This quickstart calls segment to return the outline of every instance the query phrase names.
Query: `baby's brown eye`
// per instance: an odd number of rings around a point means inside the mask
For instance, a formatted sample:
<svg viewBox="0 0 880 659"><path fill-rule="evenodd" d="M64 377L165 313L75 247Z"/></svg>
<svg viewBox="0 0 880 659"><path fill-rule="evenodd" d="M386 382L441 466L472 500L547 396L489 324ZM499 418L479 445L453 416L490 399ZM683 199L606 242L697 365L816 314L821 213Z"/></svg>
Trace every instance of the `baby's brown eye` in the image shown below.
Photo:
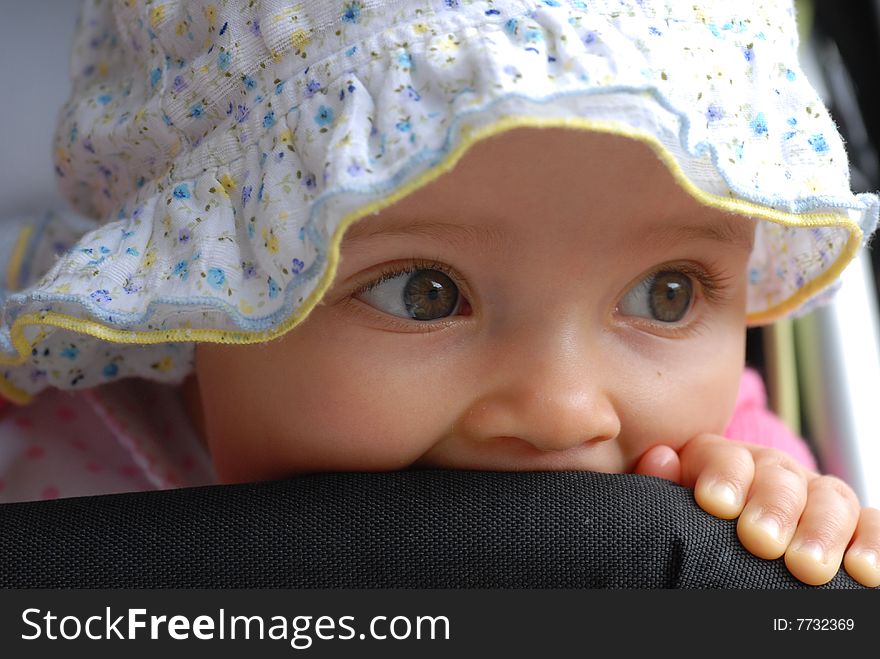
<svg viewBox="0 0 880 659"><path fill-rule="evenodd" d="M693 280L685 273L670 270L657 272L639 282L622 298L618 306L618 311L625 315L641 317L665 323L674 323L683 319L691 308L693 297Z"/></svg>
<svg viewBox="0 0 880 659"><path fill-rule="evenodd" d="M380 310L395 316L421 321L430 321L454 315L459 310L461 298L458 287L450 277L441 271L433 269L414 269L414 270L386 277L356 297Z"/></svg>

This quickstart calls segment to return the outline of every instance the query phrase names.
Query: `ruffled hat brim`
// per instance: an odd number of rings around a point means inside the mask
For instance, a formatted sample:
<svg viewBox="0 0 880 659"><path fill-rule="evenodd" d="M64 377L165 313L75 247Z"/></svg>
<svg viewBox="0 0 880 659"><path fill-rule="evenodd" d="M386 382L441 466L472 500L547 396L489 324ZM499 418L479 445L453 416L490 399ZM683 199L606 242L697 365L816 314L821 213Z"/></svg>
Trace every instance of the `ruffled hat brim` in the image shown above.
<svg viewBox="0 0 880 659"><path fill-rule="evenodd" d="M344 229L446 173L477 141L520 127L560 127L617 134L648 144L687 193L708 206L760 220L749 268L749 322L767 322L801 308L834 281L877 224L878 197L850 192L845 152L834 125L796 64L790 16L744 6L747 24L734 18L719 26L690 4L647 9L639 2L620 13L618 3L502 2L351 4L322 22L275 20L276 15L237 16L233 25L215 12L212 47L185 54L169 35L175 17L156 17L146 5L131 30L120 74L79 81L59 132L58 170L69 197L83 210L110 220L80 236L74 229L56 228L68 248L42 277L4 296L0 329L0 392L19 401L45 386L89 386L132 374L177 382L192 369L192 342L252 343L270 340L292 329L317 304L334 278ZM24 240L20 253L36 250L30 270L51 259L47 250ZM102 5L92 24L104 30L121 20Z"/></svg>

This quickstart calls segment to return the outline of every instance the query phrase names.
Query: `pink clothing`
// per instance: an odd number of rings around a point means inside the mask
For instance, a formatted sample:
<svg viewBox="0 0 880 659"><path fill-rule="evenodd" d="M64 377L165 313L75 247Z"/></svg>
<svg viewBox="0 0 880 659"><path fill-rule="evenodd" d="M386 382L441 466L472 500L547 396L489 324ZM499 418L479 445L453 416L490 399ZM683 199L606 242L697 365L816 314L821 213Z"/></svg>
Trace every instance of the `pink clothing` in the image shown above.
<svg viewBox="0 0 880 659"><path fill-rule="evenodd" d="M809 469L816 470L817 465L814 455L805 441L790 430L781 419L771 412L767 406L767 397L762 379L756 371L746 368L741 379L740 386L733 416L724 433L725 437L781 450L792 456Z"/></svg>
<svg viewBox="0 0 880 659"><path fill-rule="evenodd" d="M0 406L0 503L203 485L216 482L210 459L189 422L176 387L137 379L127 379L114 384L76 392L46 390L27 407ZM815 461L807 445L766 408L766 397L760 375L746 368L742 380L734 414L725 436L786 451L808 467L815 469Z"/></svg>

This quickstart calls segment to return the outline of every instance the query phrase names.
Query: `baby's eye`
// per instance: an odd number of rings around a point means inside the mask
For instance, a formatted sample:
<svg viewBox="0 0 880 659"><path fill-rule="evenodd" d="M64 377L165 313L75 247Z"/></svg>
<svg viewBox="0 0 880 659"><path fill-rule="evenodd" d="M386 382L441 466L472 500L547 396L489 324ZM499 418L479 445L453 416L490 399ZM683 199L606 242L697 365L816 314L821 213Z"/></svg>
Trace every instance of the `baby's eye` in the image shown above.
<svg viewBox="0 0 880 659"><path fill-rule="evenodd" d="M461 297L458 287L449 276L439 270L418 268L412 270L383 276L380 280L359 293L356 297L383 312L396 316L421 321L430 321L454 315L458 312L461 305Z"/></svg>
<svg viewBox="0 0 880 659"><path fill-rule="evenodd" d="M618 304L618 311L624 315L640 317L665 323L674 323L683 319L691 308L693 300L693 285L691 277L685 273L671 270L663 270L646 277L627 292Z"/></svg>

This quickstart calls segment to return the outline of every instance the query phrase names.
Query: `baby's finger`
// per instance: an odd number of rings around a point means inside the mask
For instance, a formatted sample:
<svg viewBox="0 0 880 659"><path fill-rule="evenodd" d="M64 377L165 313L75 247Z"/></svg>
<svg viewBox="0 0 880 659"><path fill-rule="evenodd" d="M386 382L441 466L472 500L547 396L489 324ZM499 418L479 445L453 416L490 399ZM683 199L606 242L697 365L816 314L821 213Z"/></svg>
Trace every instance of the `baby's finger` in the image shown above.
<svg viewBox="0 0 880 659"><path fill-rule="evenodd" d="M662 445L652 447L641 456L633 469L633 473L662 478L678 483L681 481L681 469L679 455L669 446Z"/></svg>
<svg viewBox="0 0 880 659"><path fill-rule="evenodd" d="M846 548L857 526L859 518L860 506L854 491L840 479L832 476L820 476L811 480L808 485L808 500L791 543L785 554L785 562L790 572L801 581L813 585L821 585L831 580L839 569Z"/></svg>
<svg viewBox="0 0 880 659"><path fill-rule="evenodd" d="M696 501L706 512L723 519L732 519L737 517L741 511L754 476L754 462L750 450L742 445L715 435L700 435L689 442L680 452L683 485L693 487Z"/></svg>
<svg viewBox="0 0 880 659"><path fill-rule="evenodd" d="M880 510L873 508L863 508L861 512L853 541L846 553L844 559L844 566L848 574L864 586L873 587L880 587Z"/></svg>
<svg viewBox="0 0 880 659"><path fill-rule="evenodd" d="M777 559L785 553L807 503L807 472L791 458L777 451L756 454L754 482L737 525L737 533L745 548L757 556L768 559Z"/></svg>

